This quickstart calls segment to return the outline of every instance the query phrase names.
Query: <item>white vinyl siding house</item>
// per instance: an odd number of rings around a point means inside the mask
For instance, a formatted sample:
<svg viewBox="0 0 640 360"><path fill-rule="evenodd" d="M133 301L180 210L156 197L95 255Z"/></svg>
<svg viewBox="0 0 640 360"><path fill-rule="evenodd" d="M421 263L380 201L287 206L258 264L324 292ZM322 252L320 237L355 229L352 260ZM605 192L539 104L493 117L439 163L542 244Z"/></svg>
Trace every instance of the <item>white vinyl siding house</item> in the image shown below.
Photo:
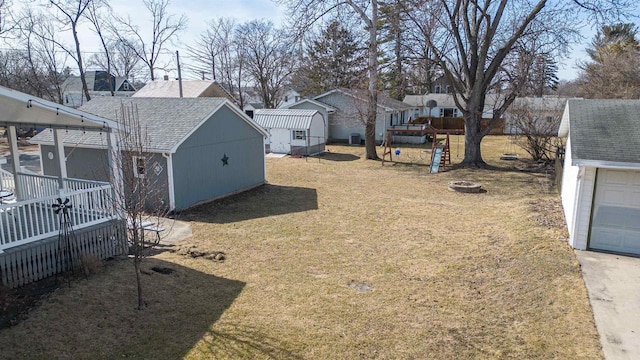
<svg viewBox="0 0 640 360"><path fill-rule="evenodd" d="M574 248L582 250L591 249L640 255L640 171L640 100L569 100L566 105L559 131L559 136L568 137L566 146L561 193L563 207L569 233L569 242Z"/></svg>
<svg viewBox="0 0 640 360"><path fill-rule="evenodd" d="M352 89L338 88L314 97L313 100L335 108L335 112L329 114L328 125L329 135L329 141L347 141L354 134L358 134L361 139L365 139L365 124L364 120L366 116L367 104L367 91L359 89ZM375 140L381 143L384 138L386 130L389 126L399 125L407 123L409 118L415 109L412 106L391 98L383 92L378 94L378 103L376 115L376 119Z"/></svg>

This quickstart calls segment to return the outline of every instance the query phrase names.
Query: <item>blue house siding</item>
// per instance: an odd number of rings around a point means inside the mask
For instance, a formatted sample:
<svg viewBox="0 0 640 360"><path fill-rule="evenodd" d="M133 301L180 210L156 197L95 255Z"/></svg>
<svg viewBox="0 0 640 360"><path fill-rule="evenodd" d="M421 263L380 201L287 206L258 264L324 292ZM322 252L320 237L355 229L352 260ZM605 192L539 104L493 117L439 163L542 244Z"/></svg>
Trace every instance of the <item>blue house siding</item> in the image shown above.
<svg viewBox="0 0 640 360"><path fill-rule="evenodd" d="M103 149L83 148L74 148L65 146L64 150L67 160L67 176L71 178L109 182L109 172L107 156L107 151ZM59 176L57 154L53 145L41 145L41 155L43 175L55 176Z"/></svg>
<svg viewBox="0 0 640 360"><path fill-rule="evenodd" d="M107 150L103 149L65 147L67 174L69 178L109 182L109 172L107 154ZM169 206L167 160L159 153L146 153L147 172L146 176L150 185L145 205L149 209L165 208ZM57 164L57 156L53 145L41 145L41 156L44 175L59 176ZM127 166L123 171L125 194L133 191L131 181L126 179L133 179L133 168ZM131 156L123 152L121 156ZM52 159L48 158L51 152ZM129 164L127 161L122 164Z"/></svg>
<svg viewBox="0 0 640 360"><path fill-rule="evenodd" d="M264 139L262 135L247 123L241 120L238 115L227 107L223 106L207 121L203 124L189 138L179 145L177 151L172 156L174 183L175 208L179 210L210 200L244 190L264 183L265 179L264 156ZM222 161L226 154L227 160L227 166Z"/></svg>

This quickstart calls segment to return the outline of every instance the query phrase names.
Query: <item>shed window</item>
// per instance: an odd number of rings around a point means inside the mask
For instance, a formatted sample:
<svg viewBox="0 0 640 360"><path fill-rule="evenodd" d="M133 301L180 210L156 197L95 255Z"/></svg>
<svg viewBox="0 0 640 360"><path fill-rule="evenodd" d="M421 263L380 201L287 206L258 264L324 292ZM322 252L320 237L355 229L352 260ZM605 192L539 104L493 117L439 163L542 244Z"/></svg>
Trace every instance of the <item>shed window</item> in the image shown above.
<svg viewBox="0 0 640 360"><path fill-rule="evenodd" d="M125 91L129 91L129 84L126 82L123 83L123 88Z"/></svg>
<svg viewBox="0 0 640 360"><path fill-rule="evenodd" d="M293 133L293 139L298 140L305 140L306 138L306 132L303 130L294 130Z"/></svg>
<svg viewBox="0 0 640 360"><path fill-rule="evenodd" d="M133 168L134 176L137 178L144 178L146 174L146 160L144 157L138 156L133 156Z"/></svg>

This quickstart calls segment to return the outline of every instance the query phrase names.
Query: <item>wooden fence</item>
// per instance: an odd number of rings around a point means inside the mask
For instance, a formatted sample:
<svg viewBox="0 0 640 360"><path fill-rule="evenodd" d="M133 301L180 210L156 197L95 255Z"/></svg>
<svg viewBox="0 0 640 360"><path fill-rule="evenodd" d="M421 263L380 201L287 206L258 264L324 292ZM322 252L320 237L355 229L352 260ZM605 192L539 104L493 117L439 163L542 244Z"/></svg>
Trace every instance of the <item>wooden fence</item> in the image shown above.
<svg viewBox="0 0 640 360"><path fill-rule="evenodd" d="M430 123L434 128L442 130L464 130L464 118L460 117L418 117L411 123L418 124L423 124ZM501 135L505 133L504 129L505 125L505 120L501 118L490 132L490 134L495 135ZM485 118L481 120L481 128L485 128L489 123L492 119Z"/></svg>

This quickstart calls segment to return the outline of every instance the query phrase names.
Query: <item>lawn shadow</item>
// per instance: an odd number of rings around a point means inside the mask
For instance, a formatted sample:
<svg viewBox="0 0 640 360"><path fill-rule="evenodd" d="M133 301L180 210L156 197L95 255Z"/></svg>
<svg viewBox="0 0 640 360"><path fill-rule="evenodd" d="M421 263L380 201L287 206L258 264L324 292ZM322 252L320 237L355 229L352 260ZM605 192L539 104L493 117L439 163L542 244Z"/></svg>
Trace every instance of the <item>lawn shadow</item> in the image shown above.
<svg viewBox="0 0 640 360"><path fill-rule="evenodd" d="M143 297L147 305L143 310L136 310L137 301L134 271L130 260L113 260L89 280L78 279L71 282L70 286L64 285L20 326L4 329L0 334L0 346L12 350L9 356L15 358L127 358L178 359L213 346L218 356L235 358L242 350L255 357L295 357L282 348L278 339L269 338L254 330L243 330L240 326L231 332L215 331L217 322L242 292L245 286L244 282L216 276L156 258L147 258L142 264L142 277ZM212 358L207 354L203 358Z"/></svg>
<svg viewBox="0 0 640 360"><path fill-rule="evenodd" d="M334 161L339 162L354 161L360 159L360 157L356 155L352 154L341 153L329 152L324 152L317 155L311 156L309 157L311 158L316 158L322 160Z"/></svg>
<svg viewBox="0 0 640 360"><path fill-rule="evenodd" d="M260 358L283 359L302 359L302 357L287 349L281 345L279 340L266 335L258 330L250 327L234 325L223 325L220 330L216 329L208 332L203 341L202 350L213 358L234 358L241 359Z"/></svg>
<svg viewBox="0 0 640 360"><path fill-rule="evenodd" d="M205 222L223 224L273 216L314 210L318 210L318 198L316 189L300 187L284 186L266 184L255 189L199 206L181 213L179 218L183 220Z"/></svg>

